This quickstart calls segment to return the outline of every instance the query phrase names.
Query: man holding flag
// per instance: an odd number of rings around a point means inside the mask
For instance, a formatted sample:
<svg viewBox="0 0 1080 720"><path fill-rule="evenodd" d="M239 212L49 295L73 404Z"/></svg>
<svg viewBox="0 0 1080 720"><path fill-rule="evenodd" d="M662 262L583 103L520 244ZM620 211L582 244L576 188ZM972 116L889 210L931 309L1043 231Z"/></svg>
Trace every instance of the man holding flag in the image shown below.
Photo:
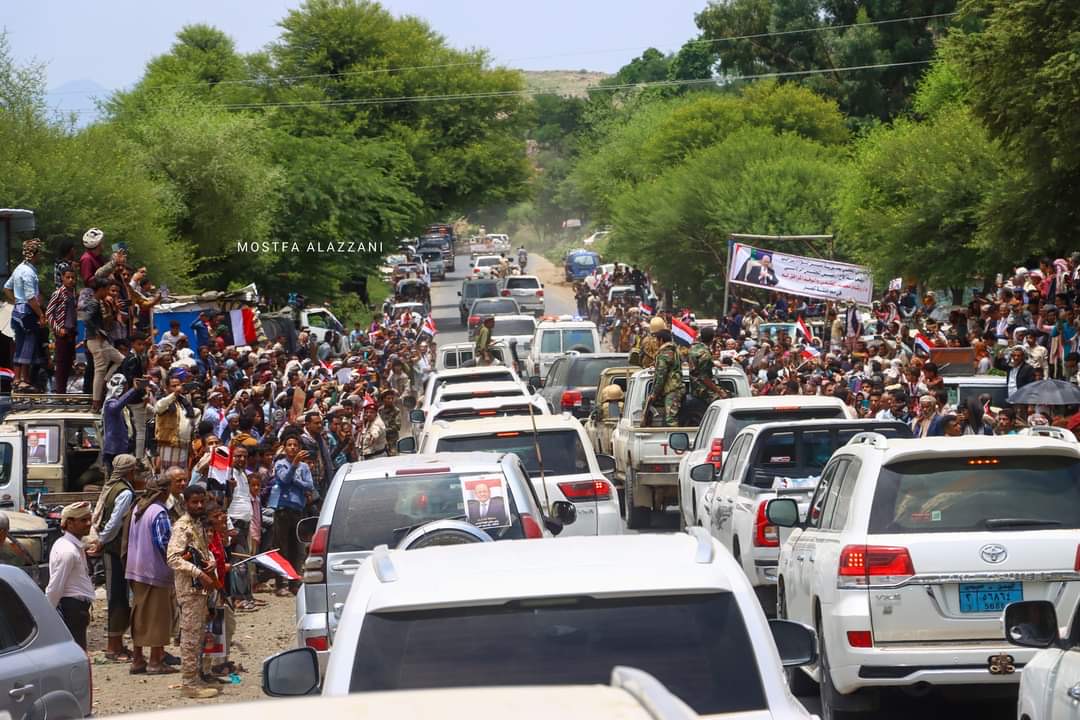
<svg viewBox="0 0 1080 720"><path fill-rule="evenodd" d="M653 336L660 344L655 360L655 370L651 402L654 407L661 408L664 426L671 427L678 426L678 417L686 392L682 377L682 364L678 349L673 341L672 332L665 327L653 331ZM654 323L650 323L651 330ZM654 318L654 322L660 318Z"/></svg>

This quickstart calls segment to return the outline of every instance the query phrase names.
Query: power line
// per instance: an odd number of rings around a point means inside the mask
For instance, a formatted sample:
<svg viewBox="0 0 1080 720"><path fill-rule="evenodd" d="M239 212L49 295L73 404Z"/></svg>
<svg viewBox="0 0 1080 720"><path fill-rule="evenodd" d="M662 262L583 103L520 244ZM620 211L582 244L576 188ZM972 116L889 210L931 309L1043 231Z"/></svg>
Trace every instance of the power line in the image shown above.
<svg viewBox="0 0 1080 720"><path fill-rule="evenodd" d="M483 59L474 61L396 67L298 75L203 82L173 83L154 86L149 90L161 90L173 88L230 85L262 85L303 80L385 74L417 70L428 70L480 65L484 63ZM917 16L893 18L866 22L824 26L688 41L683 45L704 45L821 32L945 18L955 16L959 12L949 12ZM506 59L503 63L603 54L636 52L648 49L639 46L632 48L618 48L521 57ZM72 94L81 94L80 91L62 91L53 95Z"/></svg>
<svg viewBox="0 0 1080 720"><path fill-rule="evenodd" d="M434 95L399 96L386 98L359 98L270 103L253 103L221 105L223 109L239 110L252 109L285 109L301 107L335 107L466 100L479 99L494 99L510 97L534 97L540 95L557 94L556 90L548 88L533 90L514 90ZM846 72L894 68L930 64L932 59L902 62L778 72L698 79L670 80L608 85L594 85L586 88L586 92L597 92L664 87L696 86L728 84L744 81L798 77ZM59 111L77 113L97 111L88 109L72 109Z"/></svg>

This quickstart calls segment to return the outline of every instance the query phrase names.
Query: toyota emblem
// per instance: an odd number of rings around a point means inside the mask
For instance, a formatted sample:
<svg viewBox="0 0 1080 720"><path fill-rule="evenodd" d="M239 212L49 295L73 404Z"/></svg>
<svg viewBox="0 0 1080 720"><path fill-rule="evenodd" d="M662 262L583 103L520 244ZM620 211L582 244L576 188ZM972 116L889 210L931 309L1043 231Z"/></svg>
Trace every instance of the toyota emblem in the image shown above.
<svg viewBox="0 0 1080 720"><path fill-rule="evenodd" d="M980 557L986 562L992 564L998 564L1004 561L1007 557L1007 550L1003 545L997 544L987 544L980 549Z"/></svg>

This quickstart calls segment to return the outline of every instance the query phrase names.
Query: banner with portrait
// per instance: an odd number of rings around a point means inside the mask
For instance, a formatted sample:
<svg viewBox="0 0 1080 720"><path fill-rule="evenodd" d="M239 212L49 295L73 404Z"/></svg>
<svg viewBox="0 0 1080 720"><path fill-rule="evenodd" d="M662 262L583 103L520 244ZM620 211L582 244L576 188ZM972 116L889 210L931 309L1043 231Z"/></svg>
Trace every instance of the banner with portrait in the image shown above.
<svg viewBox="0 0 1080 720"><path fill-rule="evenodd" d="M850 301L864 305L871 304L873 293L873 280L870 268L836 261L787 254L754 247L741 243L732 243L728 282L795 295L834 301Z"/></svg>

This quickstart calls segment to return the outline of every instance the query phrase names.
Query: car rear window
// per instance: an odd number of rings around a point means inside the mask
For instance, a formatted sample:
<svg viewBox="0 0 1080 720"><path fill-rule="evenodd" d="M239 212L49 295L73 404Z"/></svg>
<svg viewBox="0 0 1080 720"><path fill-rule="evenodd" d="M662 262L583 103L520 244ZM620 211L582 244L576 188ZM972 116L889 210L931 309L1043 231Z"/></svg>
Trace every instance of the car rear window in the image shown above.
<svg viewBox="0 0 1080 720"><path fill-rule="evenodd" d="M439 475L395 477L380 479L349 481L342 483L334 510L327 547L329 553L342 552L369 551L382 544L395 545L412 529L428 522L450 518L464 519L465 511L461 485L463 478L475 477L449 473ZM495 539L524 537L517 516L517 508L511 495L509 504L514 523L511 527L489 531Z"/></svg>
<svg viewBox="0 0 1080 720"><path fill-rule="evenodd" d="M781 408L762 408L734 411L729 415L723 433L724 447L729 448L735 437L741 430L750 425L770 422L807 420L816 419L841 419L845 417L843 409L839 407L803 408L793 407L789 409Z"/></svg>
<svg viewBox="0 0 1080 720"><path fill-rule="evenodd" d="M530 319L504 319L496 318L492 334L494 336L531 336L535 329L535 323Z"/></svg>
<svg viewBox="0 0 1080 720"><path fill-rule="evenodd" d="M596 258L594 256L586 255L580 255L572 257L571 261L574 265L587 266L591 267L597 264Z"/></svg>
<svg viewBox="0 0 1080 720"><path fill-rule="evenodd" d="M619 598L573 597L517 600L494 606L368 613L361 628L350 681L350 692L450 687L609 684L614 666L630 666L647 672L701 715L765 710L767 705L752 646L738 604L730 592L705 594Z"/></svg>
<svg viewBox="0 0 1080 720"><path fill-rule="evenodd" d="M591 329L568 329L562 331L562 339L564 352L577 349L592 352L596 351Z"/></svg>
<svg viewBox="0 0 1080 720"><path fill-rule="evenodd" d="M460 392L448 391L443 393L439 396L440 402L446 402L476 398L505 397L515 397L525 395L521 389L500 389L489 391L476 391Z"/></svg>
<svg viewBox="0 0 1080 720"><path fill-rule="evenodd" d="M836 429L824 427L817 429L779 430L763 432L757 439L757 452L750 466L748 482L757 487L771 487L778 476L790 478L807 478L819 476L836 449L846 444L856 434L866 432L877 432L889 438L911 438L911 432L907 426L899 423L884 423L880 425L867 423L855 427Z"/></svg>
<svg viewBox="0 0 1080 720"><path fill-rule="evenodd" d="M494 297L499 295L497 283L493 282L473 282L465 285L464 290L463 297L469 299Z"/></svg>
<svg viewBox="0 0 1080 720"><path fill-rule="evenodd" d="M502 453L512 452L520 458L531 477L540 477L540 464L537 458L536 445L540 445L540 453L543 459L543 468L546 475L569 475L589 472L588 459L577 430L553 430L538 432L535 441L533 432L511 431L480 435L439 438L436 452L469 452L478 451Z"/></svg>
<svg viewBox="0 0 1080 720"><path fill-rule="evenodd" d="M499 262L499 258L485 257L487 258L481 258L477 260L476 265L482 267L498 265L500 261Z"/></svg>
<svg viewBox="0 0 1080 720"><path fill-rule="evenodd" d="M513 381L514 377L510 370L506 369L495 369L455 376L440 377L438 381L441 385L452 385L479 382L492 382Z"/></svg>
<svg viewBox="0 0 1080 720"><path fill-rule="evenodd" d="M627 357L605 357L597 358L593 357L583 358L579 357L571 361L567 378L566 385L570 387L586 387L595 389L599 382L601 373L604 369L626 365Z"/></svg>
<svg viewBox="0 0 1080 720"><path fill-rule="evenodd" d="M501 299L485 299L477 300L472 309L472 314L491 314L495 313L512 314L516 314L520 311L516 301L508 298Z"/></svg>
<svg viewBox="0 0 1080 720"><path fill-rule="evenodd" d="M1027 530L1043 528L1080 529L1080 461L1066 456L1031 455L1027 456L989 456L949 457L893 463L882 468L876 486L870 520L870 533L906 533Z"/></svg>
<svg viewBox="0 0 1080 720"><path fill-rule="evenodd" d="M540 285L536 278L526 277L511 277L507 279L506 286L507 289L539 289Z"/></svg>
<svg viewBox="0 0 1080 720"><path fill-rule="evenodd" d="M444 420L449 421L469 419L497 417L526 416L530 414L529 405L524 403L499 406L495 408L456 408L438 411L433 420ZM542 414L535 407L532 412L536 414Z"/></svg>

